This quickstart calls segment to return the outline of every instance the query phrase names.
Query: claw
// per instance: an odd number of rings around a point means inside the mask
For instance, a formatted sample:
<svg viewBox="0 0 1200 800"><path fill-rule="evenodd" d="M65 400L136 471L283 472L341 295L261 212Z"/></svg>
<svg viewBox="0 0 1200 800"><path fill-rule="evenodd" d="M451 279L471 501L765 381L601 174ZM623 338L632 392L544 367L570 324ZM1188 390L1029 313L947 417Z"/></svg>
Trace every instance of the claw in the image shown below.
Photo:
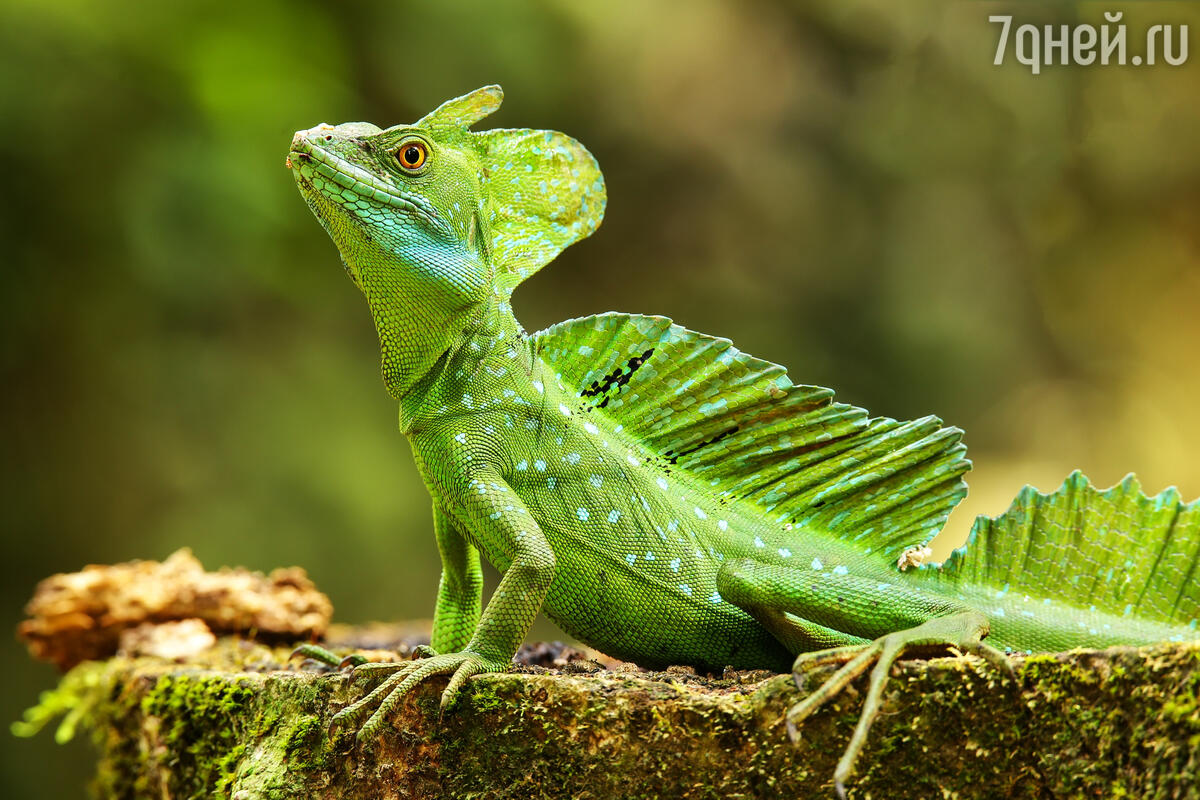
<svg viewBox="0 0 1200 800"><path fill-rule="evenodd" d="M789 732L796 731L791 741L797 741L799 737L797 725L827 702L847 688L852 681L867 670L883 650L882 639L870 644L838 649L837 658L809 659L807 661L824 664L841 660L845 662L836 672L801 702L788 709L787 720ZM804 666L806 673L810 667Z"/></svg>
<svg viewBox="0 0 1200 800"><path fill-rule="evenodd" d="M794 744L798 744L801 738L799 727L792 719L790 713L785 715L786 729L789 740Z"/></svg>
<svg viewBox="0 0 1200 800"><path fill-rule="evenodd" d="M466 680L484 670L484 665L478 662L468 661L459 666L452 676L440 699L440 708L444 710L452 706L457 698L460 690Z"/></svg>
<svg viewBox="0 0 1200 800"><path fill-rule="evenodd" d="M364 656L357 653L353 653L346 656L339 661L337 665L339 669L344 669L348 667L354 668L364 664L368 663L368 659Z"/></svg>
<svg viewBox="0 0 1200 800"><path fill-rule="evenodd" d="M362 698L343 709L332 717L329 727L331 733L339 726L350 723L369 711L381 702L388 692L391 679L389 679Z"/></svg>

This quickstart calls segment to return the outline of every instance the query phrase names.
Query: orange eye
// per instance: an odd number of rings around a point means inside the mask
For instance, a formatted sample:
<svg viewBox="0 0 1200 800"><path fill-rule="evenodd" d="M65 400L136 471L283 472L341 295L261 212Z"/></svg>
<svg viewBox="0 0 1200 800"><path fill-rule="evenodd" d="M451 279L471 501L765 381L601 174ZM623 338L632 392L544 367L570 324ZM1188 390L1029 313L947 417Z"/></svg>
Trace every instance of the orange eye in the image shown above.
<svg viewBox="0 0 1200 800"><path fill-rule="evenodd" d="M428 153L426 145L422 142L413 140L402 145L396 154L396 158L401 167L407 171L413 171L418 170L425 165Z"/></svg>

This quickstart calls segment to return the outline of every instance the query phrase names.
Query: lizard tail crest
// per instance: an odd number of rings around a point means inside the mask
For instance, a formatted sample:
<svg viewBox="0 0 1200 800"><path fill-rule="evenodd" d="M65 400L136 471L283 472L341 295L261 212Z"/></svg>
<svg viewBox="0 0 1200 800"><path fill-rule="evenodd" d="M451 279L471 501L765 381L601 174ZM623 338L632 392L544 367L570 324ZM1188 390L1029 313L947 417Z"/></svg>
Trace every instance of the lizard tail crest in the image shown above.
<svg viewBox="0 0 1200 800"><path fill-rule="evenodd" d="M977 517L968 541L943 565L922 567L937 583L987 588L1001 596L1009 591L1036 596L1053 597L1076 607L1168 624L1196 626L1200 613L1200 500L1185 504L1174 487L1148 497L1133 474L1108 490L1097 489L1077 470L1054 493L1044 494L1026 485L1005 513L995 518Z"/></svg>

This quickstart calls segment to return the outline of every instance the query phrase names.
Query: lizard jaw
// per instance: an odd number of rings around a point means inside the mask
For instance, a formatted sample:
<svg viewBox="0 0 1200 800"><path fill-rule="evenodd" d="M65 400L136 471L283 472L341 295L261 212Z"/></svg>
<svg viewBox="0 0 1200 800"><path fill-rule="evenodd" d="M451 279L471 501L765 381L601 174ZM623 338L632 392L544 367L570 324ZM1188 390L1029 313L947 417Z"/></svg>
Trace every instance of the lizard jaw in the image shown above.
<svg viewBox="0 0 1200 800"><path fill-rule="evenodd" d="M322 146L319 142L334 140L336 128L324 122L313 128L296 132L285 163L301 182L320 191L341 194L340 189L348 189L362 198L412 213L435 225L439 222L436 209L422 197L405 192ZM327 186L331 182L337 186Z"/></svg>

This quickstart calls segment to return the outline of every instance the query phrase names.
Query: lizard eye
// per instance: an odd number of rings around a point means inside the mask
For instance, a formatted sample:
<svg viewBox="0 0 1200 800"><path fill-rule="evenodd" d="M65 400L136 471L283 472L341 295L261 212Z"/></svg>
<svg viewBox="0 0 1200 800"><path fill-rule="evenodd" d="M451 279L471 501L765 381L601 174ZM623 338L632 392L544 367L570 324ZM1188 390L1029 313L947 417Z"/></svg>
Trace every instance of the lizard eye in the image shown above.
<svg viewBox="0 0 1200 800"><path fill-rule="evenodd" d="M417 172L426 164L428 153L426 145L417 139L402 144L396 152L396 158L401 168L408 172Z"/></svg>

